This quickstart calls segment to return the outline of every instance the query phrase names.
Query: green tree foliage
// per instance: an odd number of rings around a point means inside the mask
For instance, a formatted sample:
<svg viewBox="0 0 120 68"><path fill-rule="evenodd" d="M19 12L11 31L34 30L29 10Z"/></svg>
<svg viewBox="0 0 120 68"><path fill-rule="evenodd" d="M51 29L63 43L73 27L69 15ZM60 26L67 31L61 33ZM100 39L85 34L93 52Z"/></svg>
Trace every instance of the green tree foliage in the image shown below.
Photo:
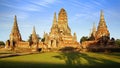
<svg viewBox="0 0 120 68"><path fill-rule="evenodd" d="M28 41L28 42L32 42L32 34L30 34ZM41 40L41 36L40 38L38 34L37 33L38 40Z"/></svg>
<svg viewBox="0 0 120 68"><path fill-rule="evenodd" d="M120 39L116 39L115 42L116 45L120 46Z"/></svg>
<svg viewBox="0 0 120 68"><path fill-rule="evenodd" d="M37 33L38 40L41 40L41 38Z"/></svg>
<svg viewBox="0 0 120 68"><path fill-rule="evenodd" d="M41 41L44 42L45 40L45 38L42 38Z"/></svg>
<svg viewBox="0 0 120 68"><path fill-rule="evenodd" d="M94 38L93 34L87 39L90 40L95 40L95 36Z"/></svg>
<svg viewBox="0 0 120 68"><path fill-rule="evenodd" d="M110 41L111 41L110 44L111 45L115 45L115 39L112 37Z"/></svg>
<svg viewBox="0 0 120 68"><path fill-rule="evenodd" d="M80 43L85 42L83 41L88 41L90 39L86 36L84 36L80 39Z"/></svg>
<svg viewBox="0 0 120 68"><path fill-rule="evenodd" d="M5 46L5 43L2 41L0 41L0 46Z"/></svg>
<svg viewBox="0 0 120 68"><path fill-rule="evenodd" d="M32 42L32 34L30 34L28 41L28 42Z"/></svg>

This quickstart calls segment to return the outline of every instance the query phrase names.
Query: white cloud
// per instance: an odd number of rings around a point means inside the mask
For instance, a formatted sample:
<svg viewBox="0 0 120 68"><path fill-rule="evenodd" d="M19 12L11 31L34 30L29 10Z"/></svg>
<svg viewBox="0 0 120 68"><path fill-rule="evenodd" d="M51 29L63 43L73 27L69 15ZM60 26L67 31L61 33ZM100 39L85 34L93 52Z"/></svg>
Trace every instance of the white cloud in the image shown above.
<svg viewBox="0 0 120 68"><path fill-rule="evenodd" d="M57 1L53 0L31 0L30 2L38 6L43 7L49 7L49 5L55 3Z"/></svg>
<svg viewBox="0 0 120 68"><path fill-rule="evenodd" d="M5 1L1 1L0 5L1 5L15 9L19 10L28 11L39 11L44 7L49 7L49 5L54 3L55 2L57 1L53 0L33 0L23 1L17 0L19 1L11 1L7 0Z"/></svg>
<svg viewBox="0 0 120 68"><path fill-rule="evenodd" d="M95 0L93 0L93 3L99 6L101 6L103 5L99 2Z"/></svg>
<svg viewBox="0 0 120 68"><path fill-rule="evenodd" d="M5 7L6 8L7 6L9 10L4 12L1 12L0 15L2 17L5 19L6 18L12 18L12 16L17 15L19 19L25 19L29 17L30 16L29 12L31 12L35 11L33 12L38 11L45 11L43 10L45 7L49 7L50 4L53 4L57 1L53 0L23 0L25 1L17 0L10 1L8 0L1 0L0 3L0 5Z"/></svg>

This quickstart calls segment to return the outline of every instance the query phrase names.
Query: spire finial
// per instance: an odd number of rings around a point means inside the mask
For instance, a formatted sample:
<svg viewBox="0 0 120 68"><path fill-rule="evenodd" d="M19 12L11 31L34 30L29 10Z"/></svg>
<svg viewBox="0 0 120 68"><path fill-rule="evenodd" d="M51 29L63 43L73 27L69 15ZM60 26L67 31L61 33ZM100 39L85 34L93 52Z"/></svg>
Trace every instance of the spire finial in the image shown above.
<svg viewBox="0 0 120 68"><path fill-rule="evenodd" d="M53 24L56 24L57 23L56 12L54 12L54 15Z"/></svg>
<svg viewBox="0 0 120 68"><path fill-rule="evenodd" d="M19 32L17 21L17 16L15 14L14 18L14 22L12 30L12 33L14 33L15 29Z"/></svg>
<svg viewBox="0 0 120 68"><path fill-rule="evenodd" d="M33 26L32 38L33 43L37 43L38 41L38 37L35 30L35 26Z"/></svg>
<svg viewBox="0 0 120 68"><path fill-rule="evenodd" d="M104 20L104 14L103 10L101 10L100 19L103 20Z"/></svg>
<svg viewBox="0 0 120 68"><path fill-rule="evenodd" d="M16 19L16 14L15 17Z"/></svg>
<svg viewBox="0 0 120 68"><path fill-rule="evenodd" d="M32 34L36 34L35 27L36 26L33 26L33 30Z"/></svg>
<svg viewBox="0 0 120 68"><path fill-rule="evenodd" d="M93 26L93 27L92 31L95 32L96 30L96 26L94 21Z"/></svg>
<svg viewBox="0 0 120 68"><path fill-rule="evenodd" d="M15 14L14 18L14 22L17 22L17 16Z"/></svg>

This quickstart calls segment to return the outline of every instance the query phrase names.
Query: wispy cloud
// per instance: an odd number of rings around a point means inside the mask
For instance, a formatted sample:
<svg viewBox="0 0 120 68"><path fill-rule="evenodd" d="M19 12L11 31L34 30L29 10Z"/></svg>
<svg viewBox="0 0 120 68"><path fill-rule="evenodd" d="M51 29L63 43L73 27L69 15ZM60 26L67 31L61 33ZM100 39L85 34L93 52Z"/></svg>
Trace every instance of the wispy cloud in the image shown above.
<svg viewBox="0 0 120 68"><path fill-rule="evenodd" d="M102 6L103 5L99 2L95 0L91 1L96 5L98 6Z"/></svg>
<svg viewBox="0 0 120 68"><path fill-rule="evenodd" d="M100 10L104 8L103 5L105 3L107 3L103 0L89 0L91 1L87 0L89 1L76 0L72 0L71 2L72 6L73 6L79 9L80 10L76 10L78 11L73 15L71 16L71 20L74 21L82 19L83 20L92 20L96 22L97 21L98 23L99 19L99 16ZM104 3L103 4L103 2L104 2Z"/></svg>
<svg viewBox="0 0 120 68"><path fill-rule="evenodd" d="M55 0L38 0L36 1L34 0L29 1L39 6L45 7L49 7L49 4L52 4L57 1Z"/></svg>
<svg viewBox="0 0 120 68"><path fill-rule="evenodd" d="M88 2L84 2L84 4L82 1L78 1L74 0L73 2L72 0L72 5L80 8L84 10L87 10L93 8L93 5Z"/></svg>
<svg viewBox="0 0 120 68"><path fill-rule="evenodd" d="M49 5L54 3L55 2L57 1L53 0L27 0L23 1L17 0L18 1L12 0L14 1L5 0L7 1L2 0L0 4L1 5L15 9L26 11L40 11L42 7L49 7Z"/></svg>
<svg viewBox="0 0 120 68"><path fill-rule="evenodd" d="M11 15L14 16L12 15L17 15L20 17L18 18L24 19L22 18L26 18L31 14L28 12L33 12L38 11L36 12L40 11L44 11L43 10L46 6L46 8L50 7L48 6L55 3L57 1L55 0L23 0L25 1L17 0L10 0L12 1L6 0L0 0L0 4L2 8L6 8L6 7L10 8L5 10L9 10L5 12L1 12L4 13L0 15L0 16L4 17L2 16L7 17L11 17Z"/></svg>
<svg viewBox="0 0 120 68"><path fill-rule="evenodd" d="M72 5L80 8L84 11L87 10L100 9L104 8L104 7L106 3L106 1L104 0L90 0L86 1L78 0L74 0L70 2L73 2L71 3Z"/></svg>

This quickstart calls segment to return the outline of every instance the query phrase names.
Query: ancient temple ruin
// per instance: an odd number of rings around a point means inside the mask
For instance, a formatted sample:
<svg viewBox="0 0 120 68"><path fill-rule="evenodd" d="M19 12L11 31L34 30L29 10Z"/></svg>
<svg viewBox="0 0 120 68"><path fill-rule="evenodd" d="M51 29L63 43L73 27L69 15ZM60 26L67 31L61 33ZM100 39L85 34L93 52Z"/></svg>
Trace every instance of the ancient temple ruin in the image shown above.
<svg viewBox="0 0 120 68"><path fill-rule="evenodd" d="M68 18L67 13L64 8L61 8L60 13L59 11L58 16L55 11L53 18L53 22L49 33L44 33L44 41L40 41L36 32L35 27L33 27L33 32L32 30L31 36L29 41L23 41L20 33L17 21L17 17L15 15L14 20L14 22L13 27L8 40L7 39L5 48L7 48L13 50L16 48L24 48L22 49L26 48L31 49L33 51L37 51L39 48L43 50L48 50L46 49L50 50L65 48L65 47L80 48L82 47L84 50L84 48L93 47L101 47L97 45L108 45L108 43L110 39L110 34L107 27L104 17L103 11L101 11L100 15L100 19L97 29L94 23L93 26L92 31L90 35L91 40L83 42L81 44L78 42L77 41L77 37L75 31L72 35L71 32L71 30L68 23Z"/></svg>
<svg viewBox="0 0 120 68"><path fill-rule="evenodd" d="M35 27L33 27L33 30L29 41L23 41L21 37L21 36L17 22L17 18L15 15L13 27L11 32L9 40L6 41L6 47L4 47L10 49L14 50L16 48L29 48L33 50L34 51L35 51L40 48L44 49L55 48L60 49L58 48L67 47L79 47L79 43L77 41L77 37L75 32L72 37L71 32L71 30L69 26L68 25L67 13L66 13L65 9L62 8L59 13L58 16L58 20L56 14L57 13L54 13L53 22L50 32L51 33L44 33L44 37L45 41L43 42L39 40L35 30Z"/></svg>
<svg viewBox="0 0 120 68"><path fill-rule="evenodd" d="M88 41L82 42L82 47L84 48L93 47L100 44L97 43L101 43L101 44L105 41L101 41L105 39L108 40L110 39L110 34L108 29L104 18L104 14L102 10L101 11L100 15L100 19L97 29L94 22L92 30L90 37L91 39L92 37L92 39ZM106 45L107 45L107 44L106 43Z"/></svg>
<svg viewBox="0 0 120 68"><path fill-rule="evenodd" d="M58 15L58 19L57 20L56 12L54 13L53 22L50 33L48 34L49 33L44 33L45 42L44 43L48 45L48 48L55 48L70 47L79 47L79 43L77 41L77 37L75 32L72 37L71 32L71 30L68 24L68 21L67 14L64 8L62 8L59 13Z"/></svg>

